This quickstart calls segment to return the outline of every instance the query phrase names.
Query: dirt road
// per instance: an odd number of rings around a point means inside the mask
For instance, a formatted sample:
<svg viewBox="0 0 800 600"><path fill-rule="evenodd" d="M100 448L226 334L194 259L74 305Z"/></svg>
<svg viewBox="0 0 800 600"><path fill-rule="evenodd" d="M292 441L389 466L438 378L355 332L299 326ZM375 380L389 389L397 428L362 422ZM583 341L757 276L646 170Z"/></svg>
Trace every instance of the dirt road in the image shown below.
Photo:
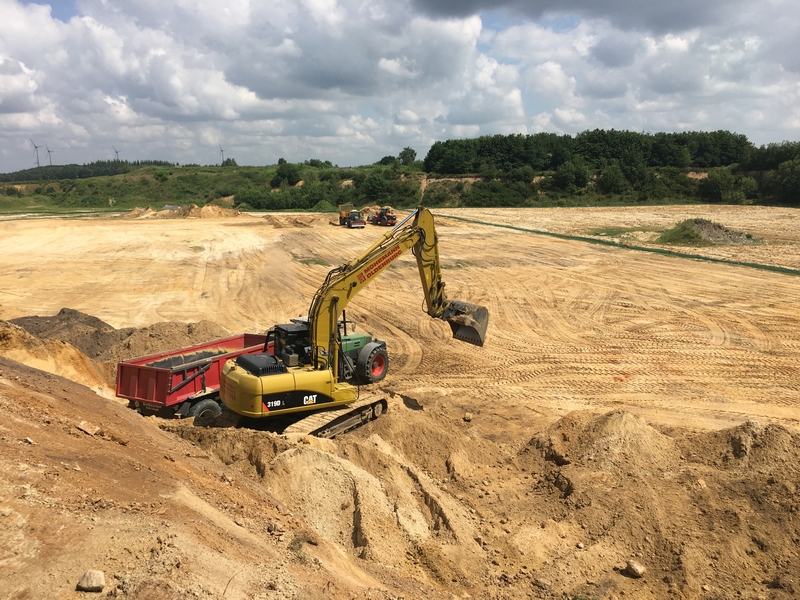
<svg viewBox="0 0 800 600"><path fill-rule="evenodd" d="M452 342L447 325L425 317L414 257L403 256L348 307L348 317L388 344L392 367L382 386L394 395L388 416L327 446L294 445L244 433L175 426L174 444L193 444L252 483L253 507L262 492L286 507L329 548L320 568L340 586L334 597L381 589L385 597L466 594L478 597L645 596L720 597L740 588L752 597L790 597L800 585L790 574L800 572L797 522L800 325L796 315L798 277L737 266L696 261L589 244L442 218L437 221L444 274L449 296L489 307L491 321L484 348ZM114 327L142 327L160 321L213 321L230 331L257 331L306 313L314 292L330 268L356 255L379 235L378 229L348 230L329 225L328 215L245 215L230 219L140 220L133 219L25 220L0 222L0 319L54 314L66 306L96 316ZM685 218L702 217L764 239L764 244L703 249L709 256L799 269L800 219L790 210L746 207L649 207L612 209L464 210L452 215L582 236L600 227L625 227L645 243L653 229L671 227ZM627 559L640 561L651 571L644 583L623 571ZM312 579L297 597L313 597L323 578ZM270 597L270 581L247 580L265 597ZM260 597L245 585L234 597ZM24 392L5 392L21 403ZM29 437L7 433L7 440Z"/></svg>

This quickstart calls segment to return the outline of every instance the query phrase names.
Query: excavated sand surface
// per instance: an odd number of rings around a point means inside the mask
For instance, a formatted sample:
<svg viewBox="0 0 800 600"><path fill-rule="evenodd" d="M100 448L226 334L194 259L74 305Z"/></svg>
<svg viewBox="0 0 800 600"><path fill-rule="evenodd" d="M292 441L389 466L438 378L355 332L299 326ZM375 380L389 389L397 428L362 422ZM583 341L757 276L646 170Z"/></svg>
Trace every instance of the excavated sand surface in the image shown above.
<svg viewBox="0 0 800 600"><path fill-rule="evenodd" d="M490 327L483 349L451 341L448 325L425 317L414 258L405 255L350 303L347 317L388 344L391 368L380 388L389 400L389 413L334 441L283 436L265 426L236 428L145 418L72 383L0 358L0 404L9 418L0 425L0 514L5 523L0 564L0 597L79 597L74 585L86 569L101 569L117 597L348 598L794 598L800 591L798 379L800 324L796 316L797 276L599 246L440 218L437 223L448 295L489 307ZM120 329L161 323L166 340L137 331L143 342L181 340L190 322L210 321L231 332L257 332L304 313L329 268L353 257L387 230L373 226L353 231L329 225L330 215L274 214L215 220L3 221L0 225L0 319L56 314L66 306ZM655 208L433 211L579 236L601 227L668 228L688 218L702 218L765 240L763 244L711 247L708 252L736 252L741 260L794 267L800 233L794 213L786 209L696 206ZM5 348L51 343L10 324L5 326ZM625 567L630 560L646 568L640 579ZM70 345L70 361L88 358Z"/></svg>

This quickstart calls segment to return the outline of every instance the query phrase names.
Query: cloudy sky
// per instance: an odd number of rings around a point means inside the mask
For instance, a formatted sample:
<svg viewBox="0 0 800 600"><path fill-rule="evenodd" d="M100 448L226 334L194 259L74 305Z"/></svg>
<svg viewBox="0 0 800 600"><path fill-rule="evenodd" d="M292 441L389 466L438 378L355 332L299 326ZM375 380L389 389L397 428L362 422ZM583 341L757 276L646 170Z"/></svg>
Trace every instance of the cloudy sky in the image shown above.
<svg viewBox="0 0 800 600"><path fill-rule="evenodd" d="M240 164L262 165L319 158L342 166L368 164L411 146L422 159L433 141L491 134L552 132L573 134L588 129L611 128L650 132L725 129L745 134L756 144L800 139L800 0L262 0L53 0L0 0L0 173L36 166L31 139L38 145L41 164L83 163L116 156L130 160L154 158L185 163L213 164L220 161L220 147Z"/></svg>

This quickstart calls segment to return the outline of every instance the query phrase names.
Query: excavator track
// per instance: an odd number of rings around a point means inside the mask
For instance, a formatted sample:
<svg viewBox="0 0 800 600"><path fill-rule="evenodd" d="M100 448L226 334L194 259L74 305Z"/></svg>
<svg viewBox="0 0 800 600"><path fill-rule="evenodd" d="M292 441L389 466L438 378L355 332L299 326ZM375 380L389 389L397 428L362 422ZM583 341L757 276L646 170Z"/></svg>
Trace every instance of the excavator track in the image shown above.
<svg viewBox="0 0 800 600"><path fill-rule="evenodd" d="M388 403L386 399L379 395L362 396L353 403L340 408L315 412L284 429L283 434L302 434L325 438L332 438L339 434L349 431L367 422L378 418L388 410Z"/></svg>

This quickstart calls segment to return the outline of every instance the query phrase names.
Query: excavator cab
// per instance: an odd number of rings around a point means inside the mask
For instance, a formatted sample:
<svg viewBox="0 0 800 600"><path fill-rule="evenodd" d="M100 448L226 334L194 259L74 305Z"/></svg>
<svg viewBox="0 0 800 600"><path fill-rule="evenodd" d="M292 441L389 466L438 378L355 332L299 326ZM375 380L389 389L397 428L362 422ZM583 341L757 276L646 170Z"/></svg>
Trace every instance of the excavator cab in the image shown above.
<svg viewBox="0 0 800 600"><path fill-rule="evenodd" d="M277 325L274 331L274 355L282 361L287 366L298 366L301 364L308 364L310 361L310 353L311 349L308 340L308 323L297 320L293 323Z"/></svg>
<svg viewBox="0 0 800 600"><path fill-rule="evenodd" d="M447 321L451 328L454 338L478 346L483 346L485 340L489 317L488 311L486 307L457 300L451 300L444 312L443 318Z"/></svg>

